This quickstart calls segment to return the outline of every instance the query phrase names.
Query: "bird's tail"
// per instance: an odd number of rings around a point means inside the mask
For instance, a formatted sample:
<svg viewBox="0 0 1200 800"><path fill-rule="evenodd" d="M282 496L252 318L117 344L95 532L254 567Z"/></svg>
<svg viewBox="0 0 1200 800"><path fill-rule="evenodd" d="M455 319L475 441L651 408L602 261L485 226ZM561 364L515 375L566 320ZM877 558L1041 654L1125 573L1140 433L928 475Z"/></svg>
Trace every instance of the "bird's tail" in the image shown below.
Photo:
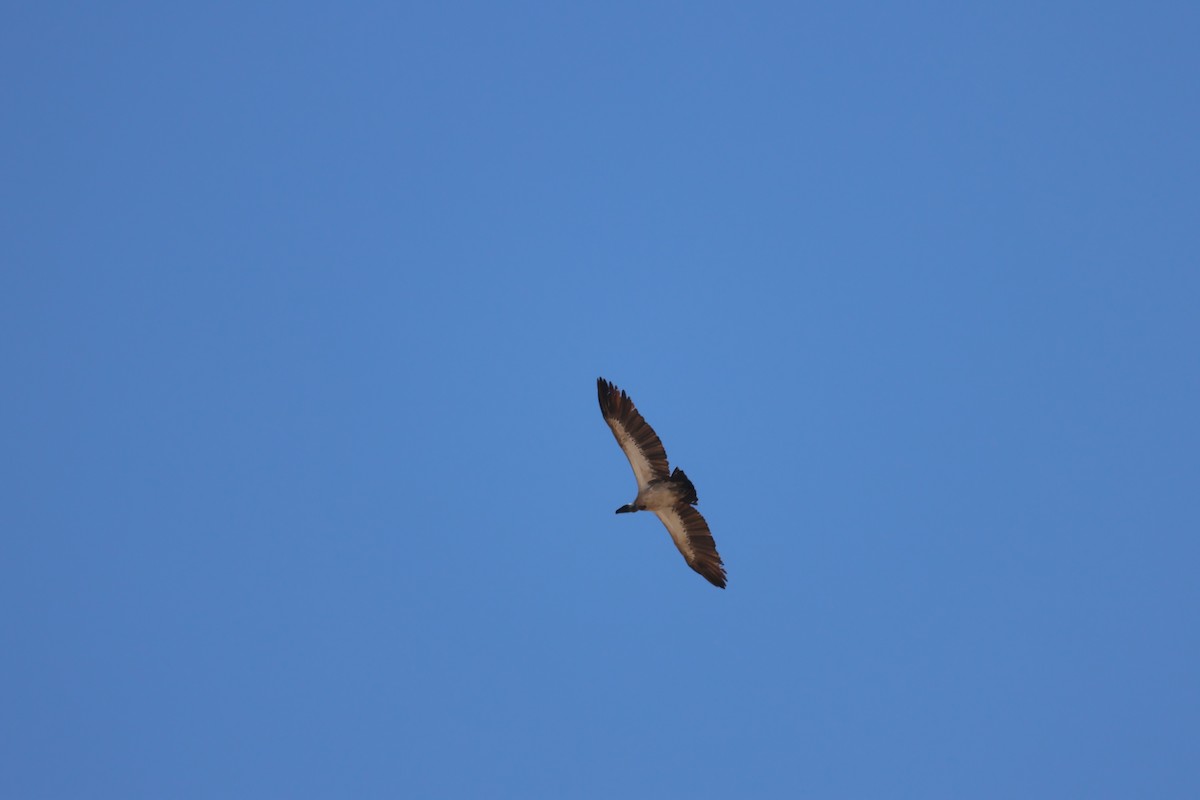
<svg viewBox="0 0 1200 800"><path fill-rule="evenodd" d="M681 469L675 468L670 477L671 482L676 485L681 500L689 504L694 505L698 503L698 497L694 486L690 480Z"/></svg>

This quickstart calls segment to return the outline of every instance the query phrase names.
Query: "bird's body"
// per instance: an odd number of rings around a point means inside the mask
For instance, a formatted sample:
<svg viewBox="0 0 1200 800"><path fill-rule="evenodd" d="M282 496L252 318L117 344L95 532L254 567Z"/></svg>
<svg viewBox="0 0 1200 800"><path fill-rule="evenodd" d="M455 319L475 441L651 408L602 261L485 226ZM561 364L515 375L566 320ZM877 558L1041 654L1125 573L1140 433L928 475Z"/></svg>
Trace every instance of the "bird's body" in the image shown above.
<svg viewBox="0 0 1200 800"><path fill-rule="evenodd" d="M682 501L682 488L679 484L673 483L669 480L655 480L645 487L640 489L632 505L636 506L636 510L645 510L656 511L673 507Z"/></svg>
<svg viewBox="0 0 1200 800"><path fill-rule="evenodd" d="M724 568L705 520L694 507L698 500L695 488L681 469L670 471L664 447L655 432L644 420L626 393L601 377L598 381L598 395L602 414L633 468L639 490L633 502L617 509L617 513L651 510L663 523L689 566L714 585L724 589L726 582Z"/></svg>

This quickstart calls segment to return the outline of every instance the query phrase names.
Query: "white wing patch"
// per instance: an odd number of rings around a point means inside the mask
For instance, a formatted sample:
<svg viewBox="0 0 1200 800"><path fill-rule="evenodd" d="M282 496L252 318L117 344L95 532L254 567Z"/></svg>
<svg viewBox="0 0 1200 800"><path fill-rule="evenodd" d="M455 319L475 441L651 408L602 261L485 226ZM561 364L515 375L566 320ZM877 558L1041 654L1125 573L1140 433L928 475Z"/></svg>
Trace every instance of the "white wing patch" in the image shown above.
<svg viewBox="0 0 1200 800"><path fill-rule="evenodd" d="M607 421L614 433L619 445L626 456L633 470L640 491L646 487L652 479L656 476L647 457L637 442L624 428L619 421L608 419Z"/></svg>
<svg viewBox="0 0 1200 800"><path fill-rule="evenodd" d="M677 547L688 563L692 564L695 559L695 553L685 527L684 522L680 515L677 507L655 509L654 512L667 529Z"/></svg>

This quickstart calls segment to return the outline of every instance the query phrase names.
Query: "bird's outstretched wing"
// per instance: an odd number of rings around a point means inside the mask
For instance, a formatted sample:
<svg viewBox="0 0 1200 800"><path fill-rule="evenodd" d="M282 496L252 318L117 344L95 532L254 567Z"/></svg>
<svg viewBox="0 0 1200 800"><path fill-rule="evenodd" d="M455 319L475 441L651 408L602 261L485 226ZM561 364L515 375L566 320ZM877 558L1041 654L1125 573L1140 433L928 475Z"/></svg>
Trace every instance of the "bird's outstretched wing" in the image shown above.
<svg viewBox="0 0 1200 800"><path fill-rule="evenodd" d="M726 573L705 519L696 509L686 503L680 503L672 507L664 509L655 509L654 512L664 524L682 555L690 567L711 583L720 588L726 588Z"/></svg>
<svg viewBox="0 0 1200 800"><path fill-rule="evenodd" d="M632 466L640 492L651 480L668 478L670 474L665 450L658 436L640 414L627 394L603 378L597 380L599 402L604 418Z"/></svg>

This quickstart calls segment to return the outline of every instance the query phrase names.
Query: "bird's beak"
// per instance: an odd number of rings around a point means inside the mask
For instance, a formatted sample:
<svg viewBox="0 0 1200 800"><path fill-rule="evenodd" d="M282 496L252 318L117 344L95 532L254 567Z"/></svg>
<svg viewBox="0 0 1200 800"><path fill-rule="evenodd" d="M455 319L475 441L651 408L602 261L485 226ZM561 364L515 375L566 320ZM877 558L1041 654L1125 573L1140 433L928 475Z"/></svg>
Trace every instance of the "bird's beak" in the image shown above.
<svg viewBox="0 0 1200 800"><path fill-rule="evenodd" d="M617 509L615 513L629 513L637 510L631 505L627 504Z"/></svg>

